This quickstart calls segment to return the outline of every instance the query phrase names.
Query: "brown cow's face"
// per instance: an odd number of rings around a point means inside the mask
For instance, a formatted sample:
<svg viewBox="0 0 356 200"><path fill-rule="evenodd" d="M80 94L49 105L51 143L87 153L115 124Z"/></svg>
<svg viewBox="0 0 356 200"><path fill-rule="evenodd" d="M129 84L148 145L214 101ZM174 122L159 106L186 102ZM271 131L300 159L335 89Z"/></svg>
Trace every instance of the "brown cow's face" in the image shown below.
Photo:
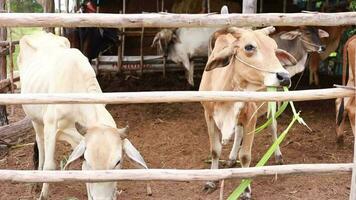
<svg viewBox="0 0 356 200"><path fill-rule="evenodd" d="M76 124L76 128L80 133L85 135L85 139L73 150L73 152L69 158L67 165L80 157L84 155L84 160L82 166L82 170L107 170L120 169L124 152L131 160L132 160L140 164L143 168L147 168L145 162L140 154L125 136L127 129L118 129L111 127L100 125L87 128L77 123ZM88 199L93 200L112 200L116 199L116 182L106 182L102 183L86 183L87 187Z"/></svg>
<svg viewBox="0 0 356 200"><path fill-rule="evenodd" d="M321 29L317 29L312 27L302 27L298 29L295 29L297 30L287 32L281 35L280 38L284 40L291 40L298 39L302 42L303 46L307 52L315 52L322 53L325 49L325 45L322 44L321 39L322 38L329 37L329 34L325 31Z"/></svg>
<svg viewBox="0 0 356 200"><path fill-rule="evenodd" d="M216 37L215 46L207 64L206 71L212 70L217 67L234 67L234 74L238 80L245 80L247 83L263 87L268 86L290 86L290 77L287 71L283 68L282 64L287 65L292 65L296 63L296 61L293 56L282 50L277 49L277 45L274 40L267 35L264 31L260 30L255 31L237 28L228 31L229 33L224 32Z"/></svg>

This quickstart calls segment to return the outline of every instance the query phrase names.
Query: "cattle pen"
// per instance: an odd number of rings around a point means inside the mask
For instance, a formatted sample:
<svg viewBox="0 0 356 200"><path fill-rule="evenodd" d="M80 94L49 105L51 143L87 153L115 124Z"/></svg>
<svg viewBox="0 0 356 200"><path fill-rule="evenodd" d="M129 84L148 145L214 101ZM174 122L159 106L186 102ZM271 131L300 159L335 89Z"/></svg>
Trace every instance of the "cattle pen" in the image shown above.
<svg viewBox="0 0 356 200"><path fill-rule="evenodd" d="M346 12L344 13L309 13L287 14L282 13L266 14L231 14L222 16L214 14L170 14L166 13L158 14L64 14L30 14L0 13L0 26L7 27L32 27L36 26L47 27L111 27L120 28L133 27L137 28L148 27L200 27L247 26L291 25L295 26L304 25L332 26L339 25L356 25L356 12ZM350 200L356 199L356 145L354 145L354 163L336 164L306 164L258 167L211 170L183 170L161 169L133 170L103 171L42 171L20 170L0 170L0 181L25 182L68 182L73 181L92 182L126 180L157 180L180 181L209 180L222 180L232 178L249 178L261 176L275 176L276 174L317 173L353 172L351 185ZM276 101L291 100L296 101L328 99L353 96L356 94L354 90L338 88L333 89L326 89L283 92L162 92L130 93L112 93L99 95L67 94L38 94L34 95L12 94L0 94L0 104L43 104L102 103L109 104L188 102L211 101Z"/></svg>

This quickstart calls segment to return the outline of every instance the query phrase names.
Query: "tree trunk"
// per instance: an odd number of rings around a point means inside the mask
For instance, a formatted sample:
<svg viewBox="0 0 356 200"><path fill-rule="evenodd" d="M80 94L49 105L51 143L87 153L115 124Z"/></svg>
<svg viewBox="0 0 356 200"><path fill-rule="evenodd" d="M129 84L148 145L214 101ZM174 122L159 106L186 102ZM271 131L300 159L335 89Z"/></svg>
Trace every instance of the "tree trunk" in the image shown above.
<svg viewBox="0 0 356 200"><path fill-rule="evenodd" d="M6 79L7 73L7 68L6 55L2 55L0 58L0 80ZM5 105L0 105L0 126L6 125L8 124L8 120L7 116L6 107ZM7 34L6 27L1 27L0 30L0 41L6 41L7 39ZM5 1L7 0L0 0L0 10L5 10ZM1 48L7 48L6 46L4 47L0 47Z"/></svg>

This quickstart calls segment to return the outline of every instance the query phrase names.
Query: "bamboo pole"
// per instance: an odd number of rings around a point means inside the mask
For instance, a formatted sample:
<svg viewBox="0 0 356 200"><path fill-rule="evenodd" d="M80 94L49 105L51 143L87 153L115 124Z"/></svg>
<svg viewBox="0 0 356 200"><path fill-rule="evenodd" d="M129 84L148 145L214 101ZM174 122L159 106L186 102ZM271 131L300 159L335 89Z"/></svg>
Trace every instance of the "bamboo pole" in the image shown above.
<svg viewBox="0 0 356 200"><path fill-rule="evenodd" d="M351 187L349 199L351 200L355 200L356 198L356 139L355 132L354 133L354 144L353 161L352 175L351 182ZM356 94L354 89L353 91L354 92L354 96L356 99ZM356 125L356 117L355 120L353 123L355 123ZM352 130L354 131L356 130Z"/></svg>
<svg viewBox="0 0 356 200"><path fill-rule="evenodd" d="M27 170L0 170L0 181L23 182L94 182L125 181L124 180L146 181L150 180L155 181L199 181L208 180L212 181L225 179L240 178L252 178L262 176L267 176L300 174L330 173L341 172L351 172L353 164L351 162L346 164L303 164L285 165L244 168L214 169L216 170L207 169L193 170L158 169L140 169L118 170L93 170L81 171L77 170L61 171L49 171Z"/></svg>
<svg viewBox="0 0 356 200"><path fill-rule="evenodd" d="M53 26L66 27L109 27L114 28L125 27L129 28L152 27L210 27L233 26L250 26L257 27L273 25L278 26L300 26L304 25L315 26L330 26L349 25L356 24L356 12L343 12L341 13L273 13L251 14L229 14L225 15L215 14L182 14L160 13L130 14L105 14L101 13L81 14L70 13L66 14L50 13L0 13L0 26L19 27L49 27Z"/></svg>
<svg viewBox="0 0 356 200"><path fill-rule="evenodd" d="M144 34L144 27L141 28L140 44L140 73L142 77L143 74L144 58L143 54L143 50Z"/></svg>
<svg viewBox="0 0 356 200"><path fill-rule="evenodd" d="M118 104L141 103L164 103L187 102L191 102L212 101L216 102L235 101L252 101L256 102L273 101L297 101L316 100L331 99L354 95L354 91L346 89L336 88L332 89L302 90L297 91L281 92L254 92L246 91L242 92L238 91L184 91L158 92L132 92L110 93L54 93L50 94L46 93L16 94L0 94L0 104L82 104Z"/></svg>

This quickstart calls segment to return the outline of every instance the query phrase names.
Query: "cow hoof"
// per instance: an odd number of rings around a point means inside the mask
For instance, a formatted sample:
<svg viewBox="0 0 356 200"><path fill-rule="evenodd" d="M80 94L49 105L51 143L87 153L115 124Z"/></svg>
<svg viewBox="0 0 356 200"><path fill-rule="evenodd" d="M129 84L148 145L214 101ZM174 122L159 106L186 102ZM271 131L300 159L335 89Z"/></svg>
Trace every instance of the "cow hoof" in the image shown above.
<svg viewBox="0 0 356 200"><path fill-rule="evenodd" d="M344 136L342 135L340 136L338 136L337 139L337 143L338 147L340 147L344 146Z"/></svg>
<svg viewBox="0 0 356 200"><path fill-rule="evenodd" d="M36 183L32 186L34 187L32 188L35 193L38 194L42 191L41 190L42 184L38 183Z"/></svg>
<svg viewBox="0 0 356 200"><path fill-rule="evenodd" d="M251 200L251 193L249 192L245 192L240 196L240 200Z"/></svg>
<svg viewBox="0 0 356 200"><path fill-rule="evenodd" d="M277 155L276 157L275 155L276 164L279 165L283 165L284 163L284 161L282 155Z"/></svg>
<svg viewBox="0 0 356 200"><path fill-rule="evenodd" d="M231 160L226 161L226 166L225 164L226 168L231 168L236 167L237 163L235 159Z"/></svg>
<svg viewBox="0 0 356 200"><path fill-rule="evenodd" d="M203 191L208 194L209 194L215 191L217 188L216 184L217 182L210 181L208 182L204 185Z"/></svg>

